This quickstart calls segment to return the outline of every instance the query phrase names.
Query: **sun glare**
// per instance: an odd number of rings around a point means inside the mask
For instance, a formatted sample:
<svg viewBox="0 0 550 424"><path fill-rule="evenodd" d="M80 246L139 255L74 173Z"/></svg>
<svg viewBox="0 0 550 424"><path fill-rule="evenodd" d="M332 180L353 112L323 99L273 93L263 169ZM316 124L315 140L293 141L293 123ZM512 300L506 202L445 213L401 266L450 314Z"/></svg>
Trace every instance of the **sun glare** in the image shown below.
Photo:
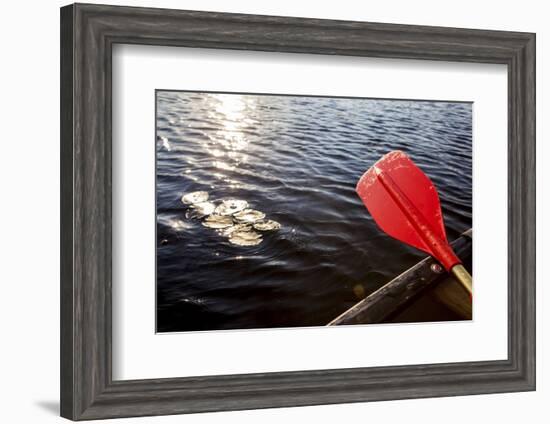
<svg viewBox="0 0 550 424"><path fill-rule="evenodd" d="M248 160L248 151L250 147L250 140L246 132L247 128L255 122L250 117L249 111L255 109L255 102L254 98L228 94L210 94L209 99L211 106L210 118L218 123L219 129L213 132L209 137L211 142L207 150L213 157L213 165L218 169L224 171L231 171L238 170L240 166Z"/></svg>

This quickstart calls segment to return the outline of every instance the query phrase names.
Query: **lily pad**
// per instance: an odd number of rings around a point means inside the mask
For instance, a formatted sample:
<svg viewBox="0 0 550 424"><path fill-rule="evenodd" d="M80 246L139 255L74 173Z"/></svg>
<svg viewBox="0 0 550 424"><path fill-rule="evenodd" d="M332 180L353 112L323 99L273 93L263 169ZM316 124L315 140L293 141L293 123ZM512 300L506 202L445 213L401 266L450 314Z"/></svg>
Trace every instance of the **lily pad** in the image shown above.
<svg viewBox="0 0 550 424"><path fill-rule="evenodd" d="M254 229L261 231L273 231L278 230L281 228L281 224L273 220L265 220L267 221L262 221L254 223L253 225Z"/></svg>
<svg viewBox="0 0 550 424"><path fill-rule="evenodd" d="M234 232L245 231L249 231L253 228L249 225L245 224L236 224L232 226L224 229L220 231L220 234L226 237L230 237Z"/></svg>
<svg viewBox="0 0 550 424"><path fill-rule="evenodd" d="M190 208L195 216L200 217L211 215L214 211L216 207L214 203L207 201L204 202L196 203L190 206Z"/></svg>
<svg viewBox="0 0 550 424"><path fill-rule="evenodd" d="M230 216L226 216L218 215L214 214L209 216L203 221L202 225L209 228L218 229L222 229L233 226L233 221Z"/></svg>
<svg viewBox="0 0 550 424"><path fill-rule="evenodd" d="M181 201L185 204L195 204L205 202L208 200L209 196L208 192L204 191L195 191L197 192L192 192L185 195L181 198Z"/></svg>
<svg viewBox="0 0 550 424"><path fill-rule="evenodd" d="M219 215L226 216L232 215L243 210L248 207L248 202L244 200L232 199L228 199L230 200L225 200L216 208L214 212Z"/></svg>
<svg viewBox="0 0 550 424"><path fill-rule="evenodd" d="M233 244L241 246L254 246L260 244L263 240L261 234L254 231L235 231L230 235L229 241Z"/></svg>
<svg viewBox="0 0 550 424"><path fill-rule="evenodd" d="M265 218L265 214L262 212L257 210L249 209L245 209L235 214L234 213L234 218L238 220L240 222L249 223L253 223L261 220Z"/></svg>
<svg viewBox="0 0 550 424"><path fill-rule="evenodd" d="M241 231L236 231L232 233L232 237L238 237L246 239L258 239L262 238L262 235L252 230L239 230Z"/></svg>

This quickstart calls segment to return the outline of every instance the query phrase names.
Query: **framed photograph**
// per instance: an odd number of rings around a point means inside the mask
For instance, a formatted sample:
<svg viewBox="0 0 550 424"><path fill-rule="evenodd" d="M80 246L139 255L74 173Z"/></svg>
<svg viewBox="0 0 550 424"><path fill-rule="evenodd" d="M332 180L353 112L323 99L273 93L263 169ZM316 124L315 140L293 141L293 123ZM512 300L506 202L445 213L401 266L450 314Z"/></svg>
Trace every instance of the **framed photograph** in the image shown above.
<svg viewBox="0 0 550 424"><path fill-rule="evenodd" d="M535 34L526 33L79 4L61 8L61 415L78 420L535 390Z"/></svg>
<svg viewBox="0 0 550 424"><path fill-rule="evenodd" d="M369 295L426 255L383 236L353 188L368 163L373 163L386 152L403 149L430 173L441 189L448 233L454 238L472 227L472 103L445 101L405 100L159 90L156 94L156 171L157 275L156 329L158 333L236 329L319 326L329 323L363 324L384 322L469 320L473 317L469 295L458 286L447 309L437 301L444 287L451 291L456 284L436 284L432 296L423 296L402 311L400 307L411 295L391 295L391 303ZM398 287L424 284L415 269L400 277ZM384 202L381 213L400 224L407 219ZM347 310L367 297L379 316L361 303L361 319ZM422 197L423 181L415 180L409 198ZM463 256L471 269L471 237L466 237ZM443 276L425 264L429 276ZM430 204L429 208L440 214L442 208Z"/></svg>

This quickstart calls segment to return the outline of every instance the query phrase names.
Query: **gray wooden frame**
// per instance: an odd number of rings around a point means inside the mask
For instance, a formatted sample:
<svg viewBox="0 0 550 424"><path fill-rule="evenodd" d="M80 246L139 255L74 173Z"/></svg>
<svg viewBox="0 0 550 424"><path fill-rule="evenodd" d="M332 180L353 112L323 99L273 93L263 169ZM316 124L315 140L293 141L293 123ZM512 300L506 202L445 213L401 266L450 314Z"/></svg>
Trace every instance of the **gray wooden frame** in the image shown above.
<svg viewBox="0 0 550 424"><path fill-rule="evenodd" d="M339 21L77 4L61 8L61 415L74 420L246 409L535 390L535 34L527 33L397 25ZM270 51L507 64L509 80L509 134L508 149L509 225L508 258L509 292L508 360L237 375L121 381L111 379L111 150L111 51L115 43Z"/></svg>

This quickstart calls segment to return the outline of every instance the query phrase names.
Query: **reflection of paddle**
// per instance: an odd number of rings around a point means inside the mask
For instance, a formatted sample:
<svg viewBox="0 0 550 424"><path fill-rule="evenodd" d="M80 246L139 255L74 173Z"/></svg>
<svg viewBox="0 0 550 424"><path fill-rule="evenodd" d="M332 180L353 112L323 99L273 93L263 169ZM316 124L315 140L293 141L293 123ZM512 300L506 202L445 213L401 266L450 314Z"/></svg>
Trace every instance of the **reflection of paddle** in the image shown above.
<svg viewBox="0 0 550 424"><path fill-rule="evenodd" d="M471 276L462 265L460 260L448 244L437 190L431 181L412 161L406 154L400 151L394 151L385 155L362 176L357 185L356 190L365 205L380 228L390 236L428 253L440 262L447 271L451 272L471 296L472 292L472 283Z"/></svg>

